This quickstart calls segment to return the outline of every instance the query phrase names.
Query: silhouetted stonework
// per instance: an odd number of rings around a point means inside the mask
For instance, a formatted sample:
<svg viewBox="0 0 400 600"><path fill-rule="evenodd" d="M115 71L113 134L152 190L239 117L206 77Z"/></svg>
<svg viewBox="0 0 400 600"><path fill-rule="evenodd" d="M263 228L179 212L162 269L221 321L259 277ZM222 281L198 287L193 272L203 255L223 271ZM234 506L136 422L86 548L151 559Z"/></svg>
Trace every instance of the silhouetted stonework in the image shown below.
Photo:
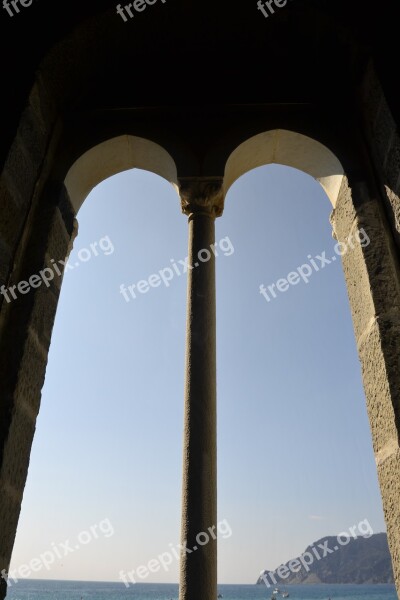
<svg viewBox="0 0 400 600"><path fill-rule="evenodd" d="M63 181L73 163L93 146L122 134L142 137L162 146L175 161L179 181L222 181L227 159L241 143L262 132L283 128L311 137L328 147L343 165L346 174L331 220L337 239L344 240L355 227L365 227L372 244L346 255L343 262L359 353L396 582L400 591L400 450L399 445L400 391L399 358L400 288L398 256L400 240L400 140L397 129L400 102L390 61L397 53L398 3L394 0L381 9L376 4L363 1L296 0L264 20L255 3L172 0L157 5L126 23L116 14L114 2L89 0L85 3L42 0L13 16L1 14L4 106L0 114L0 284L8 288L69 254L77 229L75 214ZM10 303L0 296L0 570L9 566L21 504L62 278L55 278L50 287L40 287ZM185 575L189 590L199 573L193 569ZM1 579L0 599L5 596L5 583Z"/></svg>

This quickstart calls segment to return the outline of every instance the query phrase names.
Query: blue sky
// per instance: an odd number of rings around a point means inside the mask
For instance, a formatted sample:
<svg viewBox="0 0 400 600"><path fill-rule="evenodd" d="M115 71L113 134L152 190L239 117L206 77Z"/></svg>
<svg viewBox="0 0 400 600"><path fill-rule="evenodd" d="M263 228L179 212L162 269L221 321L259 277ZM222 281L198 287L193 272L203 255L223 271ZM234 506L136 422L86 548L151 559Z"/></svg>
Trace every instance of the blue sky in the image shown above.
<svg viewBox="0 0 400 600"><path fill-rule="evenodd" d="M367 519L376 533L385 529L360 372L343 273L339 259L269 302L259 294L260 285L269 286L323 251L332 258L334 242L329 221L331 206L321 186L306 174L273 164L250 172L234 184L227 196L224 215L216 222L216 241L228 238L235 252L217 257L218 413L218 446L219 520L227 519L233 534L219 543L219 583L254 583L261 569L272 569L302 552L308 544L325 535L335 535ZM73 548L80 533L101 522L111 523L113 535L100 535L82 548L56 559L49 569L36 573L38 578L101 580L117 580L120 570L133 570L179 543L181 480L186 284L185 275L175 277L168 288L163 285L126 302L120 292L120 284L131 285L187 257L187 224L174 189L164 179L136 169L119 175L100 184L86 200L78 216L80 227L70 264L79 262L78 251L107 237L112 246L66 273L55 325L41 407L12 563L14 569L69 540ZM179 565L174 561L168 572L155 573L148 581L177 582Z"/></svg>

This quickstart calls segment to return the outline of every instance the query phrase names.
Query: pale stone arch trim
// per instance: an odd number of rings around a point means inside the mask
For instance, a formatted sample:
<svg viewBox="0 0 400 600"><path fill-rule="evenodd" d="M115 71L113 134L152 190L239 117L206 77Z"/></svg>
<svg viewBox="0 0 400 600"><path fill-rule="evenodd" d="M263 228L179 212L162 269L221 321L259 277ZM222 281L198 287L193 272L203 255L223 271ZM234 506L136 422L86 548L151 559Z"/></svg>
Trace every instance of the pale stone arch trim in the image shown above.
<svg viewBox="0 0 400 600"><path fill-rule="evenodd" d="M290 166L309 174L323 186L334 208L343 180L344 170L339 160L326 146L305 135L287 130L278 129L259 134L247 140L236 148L230 156L226 164L224 180L224 188L225 194L236 180L248 171L258 167L273 163Z"/></svg>
<svg viewBox="0 0 400 600"><path fill-rule="evenodd" d="M107 140L97 145L86 152L72 165L66 176L65 183L72 205L77 212L92 189L104 180L116 174L130 169L137 168L152 172L162 177L168 181L178 190L177 168L173 159L165 149L150 140L130 135L124 135Z"/></svg>

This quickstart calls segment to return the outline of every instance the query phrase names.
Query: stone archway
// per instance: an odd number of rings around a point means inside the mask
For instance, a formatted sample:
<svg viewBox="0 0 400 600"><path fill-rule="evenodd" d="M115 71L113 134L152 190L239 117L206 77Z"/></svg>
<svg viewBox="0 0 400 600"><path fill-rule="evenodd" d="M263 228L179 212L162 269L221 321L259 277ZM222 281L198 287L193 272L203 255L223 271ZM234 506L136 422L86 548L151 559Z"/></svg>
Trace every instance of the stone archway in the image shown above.
<svg viewBox="0 0 400 600"><path fill-rule="evenodd" d="M149 171L162 177L172 184L178 192L178 180L176 166L171 156L159 145L149 140L129 135L111 139L92 148L83 154L70 168L65 179L65 186L74 211L78 213L80 207L93 188L107 178L126 170L136 168Z"/></svg>
<svg viewBox="0 0 400 600"><path fill-rule="evenodd" d="M9 288L68 255L77 230L76 211L90 186L125 165L146 165L179 187L183 208L191 220L191 253L213 238L213 219L222 213L224 194L236 177L250 167L276 160L305 170L320 180L334 205L332 224L338 240L345 240L354 228L364 227L373 243L345 257L344 266L360 357L397 587L400 591L400 471L399 328L400 318L399 237L399 137L390 107L396 106L396 94L383 77L382 60L392 56L385 39L395 44L396 37L386 32L398 22L391 13L375 28L378 16L358 0L350 7L343 0L332 13L325 2L306 0L274 16L266 36L264 21L255 10L247 15L249 26L243 33L243 11L249 10L240 3L231 11L210 1L200 4L178 1L167 24L144 19L133 37L127 23L114 19L114 3L104 0L79 7L70 2L40 40L36 33L41 24L32 7L30 26L22 28L33 53L11 53L5 65L7 78L16 89L16 103L11 95L3 119L6 134L1 145L2 169L0 176L0 283ZM48 288L39 288L11 303L0 297L0 571L8 568L18 521L61 281L58 277ZM209 305L192 306L192 334L206 322L210 334L206 360L194 362L187 389L189 396L199 377L203 385L198 401L205 396L212 416L214 355L213 272L211 261L202 279L190 285L203 287ZM209 545L209 555L183 567L186 586L182 586L183 597L214 600L216 549ZM103 173L88 179L80 167L95 157L102 142L123 138L115 144L127 155L113 158L108 141ZM300 153L301 135L325 146L342 163L345 177L329 154ZM197 503L186 514L185 524L196 533L205 516ZM371 45L366 47L357 30L361 12ZM341 85L334 89L326 72L341 73ZM145 140L137 159L130 138ZM176 72L186 74L185 86L176 85ZM229 78L222 85L220 73L230 63ZM155 69L149 90L145 85L149 69ZM206 85L191 74L208 73ZM211 515L215 510L214 488L208 506ZM206 7L216 18L204 21ZM0 597L5 597L6 585L1 579ZM268 55L268 86L263 80ZM10 26L11 45L19 45ZM213 428L212 420L204 423L206 433ZM41 11L53 10L44 0ZM244 83L238 92L238 72ZM201 379L205 367L209 376Z"/></svg>
<svg viewBox="0 0 400 600"><path fill-rule="evenodd" d="M395 245L379 198L380 193L370 166L365 163L362 175L346 175L340 161L327 147L313 139L291 131L276 130L262 133L249 139L236 148L226 163L224 186L226 192L236 179L251 169L267 164L276 163L297 168L314 177L325 190L333 206L331 217L334 238L344 245L356 231L364 230L372 243L364 246L356 245L353 251L342 256L342 260L359 357L380 487L396 584L399 590L400 576L399 566L400 522L400 509L397 500L400 489L400 446L399 441L400 427L399 367L400 345L400 289L399 266ZM389 196L393 200L394 196L392 191Z"/></svg>
<svg viewBox="0 0 400 600"><path fill-rule="evenodd" d="M395 573L398 579L397 547L399 511L395 505L397 475L400 470L400 454L397 429L397 329L396 311L400 311L400 290L397 262L382 210L377 202L378 193L369 171L362 182L346 177L340 162L326 146L303 134L281 129L259 133L238 145L226 160L225 177L206 177L180 178L172 156L156 143L134 136L121 136L87 150L69 169L58 200L49 212L48 199L55 188L46 186L29 223L24 259L13 275L14 281L54 258L67 256L77 229L74 215L89 192L100 181L113 174L132 167L146 168L161 175L179 189L184 212L190 217L190 257L214 242L214 218L222 214L224 197L231 184L241 175L252 168L273 162L277 162L298 168L310 174L322 184L334 206L332 222L337 240L344 241L357 228L364 228L373 243L368 247L358 247L344 258L344 267L362 369L373 439ZM18 325L19 359L14 353L14 380L4 377L1 384L12 383L14 392L10 396L9 431L2 458L3 514L8 523L1 534L8 552L1 558L7 566L11 553L29 460L29 455L45 372L47 355L61 282L54 281L49 288L37 290L30 297L21 297L12 305L4 305L2 345L6 348ZM215 464L215 292L214 263L210 261L202 272L189 277L190 298L188 340L187 407L191 416L186 423L186 449L193 447L185 471L186 490L185 497L184 538L189 539L212 525L216 509ZM199 572L204 573L201 594L213 594L216 583L216 545L209 544L202 555L196 553L196 561L182 561L181 597L193 597L193 589L199 589ZM197 474L201 453L207 449L208 484L198 488ZM196 342L205 328L208 332L207 344L198 347ZM207 413L203 428L194 427L190 419L200 422ZM214 447L214 456L208 453Z"/></svg>
<svg viewBox="0 0 400 600"><path fill-rule="evenodd" d="M361 366L371 432L396 583L399 587L400 510L398 502L400 471L399 419L400 413L399 381L400 331L400 289L399 268L394 241L391 237L384 212L378 199L380 195L369 167L365 165L363 176L346 176L340 162L330 150L315 140L294 132L276 130L260 134L241 144L230 156L226 165L224 185L226 191L238 177L253 168L275 162L300 169L312 176L322 185L332 204L331 222L335 239L343 245L358 230L364 230L372 242L367 246L358 245L342 259L354 329Z"/></svg>
<svg viewBox="0 0 400 600"><path fill-rule="evenodd" d="M261 133L248 139L236 148L229 157L226 163L224 181L224 189L225 195L232 184L241 176L252 169L269 164L276 163L295 168L309 174L321 184L334 207L343 181L344 170L342 165L333 152L324 145L312 138L296 132L284 130L274 130Z"/></svg>

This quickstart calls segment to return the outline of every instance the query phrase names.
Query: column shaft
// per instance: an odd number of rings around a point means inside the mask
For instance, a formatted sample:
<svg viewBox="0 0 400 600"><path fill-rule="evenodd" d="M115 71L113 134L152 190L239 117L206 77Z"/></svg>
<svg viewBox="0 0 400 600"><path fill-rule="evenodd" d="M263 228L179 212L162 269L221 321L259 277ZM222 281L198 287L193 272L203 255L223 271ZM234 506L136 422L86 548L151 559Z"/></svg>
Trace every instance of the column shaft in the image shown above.
<svg viewBox="0 0 400 600"><path fill-rule="evenodd" d="M184 439L182 530L182 543L186 543L189 550L197 549L191 552L183 551L181 561L180 600L217 600L217 543L215 536L217 521L216 426L216 335L215 258L210 249L215 240L214 214L191 214L189 221L189 264L194 267L188 272L188 299ZM209 249L211 257L207 262L201 262L198 257L198 252L204 249ZM210 537L208 543L200 546L197 535L204 532ZM200 536L200 543L204 543L206 536ZM211 534L208 529L214 527Z"/></svg>

